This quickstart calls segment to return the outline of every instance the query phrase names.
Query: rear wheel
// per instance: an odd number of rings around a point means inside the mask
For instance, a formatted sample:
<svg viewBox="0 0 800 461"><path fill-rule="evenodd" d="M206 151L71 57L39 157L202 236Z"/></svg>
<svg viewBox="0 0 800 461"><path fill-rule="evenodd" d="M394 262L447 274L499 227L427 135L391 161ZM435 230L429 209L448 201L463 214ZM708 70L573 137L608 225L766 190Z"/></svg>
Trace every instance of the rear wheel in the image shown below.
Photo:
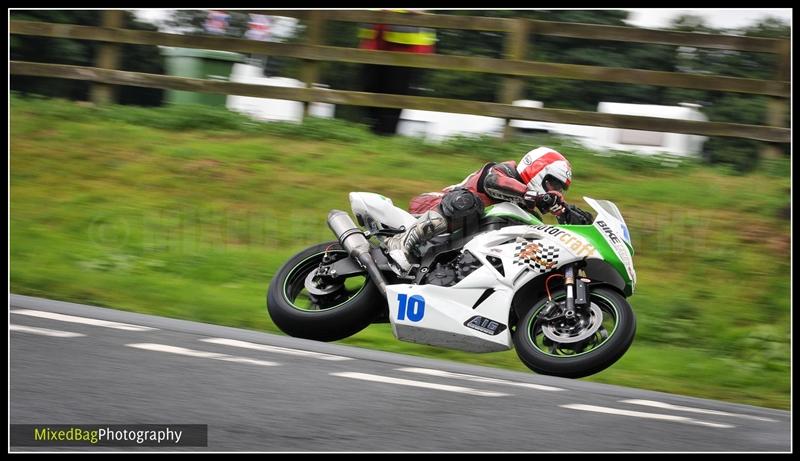
<svg viewBox="0 0 800 461"><path fill-rule="evenodd" d="M574 316L567 318L563 311L565 292L556 293L553 298L557 305L548 310L546 298L538 301L517 324L513 339L518 356L524 364L537 373L572 378L579 378L599 372L615 363L627 350L633 342L636 327L634 313L626 299L616 291L606 288L596 288L590 291L590 306L576 308Z"/></svg>
<svg viewBox="0 0 800 461"><path fill-rule="evenodd" d="M275 324L284 332L291 336L323 341L334 341L348 337L360 331L370 324L386 307L386 301L366 274L357 274L347 277L332 278L319 276L318 269L327 256L329 263L350 257L336 241L313 246L297 254L284 264L271 281L267 296L268 311Z"/></svg>

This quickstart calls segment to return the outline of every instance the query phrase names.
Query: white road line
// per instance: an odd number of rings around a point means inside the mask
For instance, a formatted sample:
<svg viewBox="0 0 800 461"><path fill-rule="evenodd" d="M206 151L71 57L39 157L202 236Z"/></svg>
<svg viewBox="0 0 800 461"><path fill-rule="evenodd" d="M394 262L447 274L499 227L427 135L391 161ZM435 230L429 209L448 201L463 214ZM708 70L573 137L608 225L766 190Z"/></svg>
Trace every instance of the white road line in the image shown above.
<svg viewBox="0 0 800 461"><path fill-rule="evenodd" d="M440 390L479 396L494 397L508 396L509 394L499 393L501 392L485 391L463 387L440 384L418 381L395 378L377 375L352 372L340 372L338 373L330 373L330 375L355 379L416 387Z"/></svg>
<svg viewBox="0 0 800 461"><path fill-rule="evenodd" d="M41 328L20 325L14 324L9 325L9 330L14 331L28 333L47 336L68 338L71 337L82 337L87 335L79 333Z"/></svg>
<svg viewBox="0 0 800 461"><path fill-rule="evenodd" d="M566 405L560 405L560 407L571 409L627 416L651 419L663 420L682 423L720 428L731 428L736 426L726 424L709 422L697 420L690 418L681 416L633 411L591 405L575 404L568 404Z"/></svg>
<svg viewBox="0 0 800 461"><path fill-rule="evenodd" d="M491 378L472 375L449 372L441 370L422 368L399 368L396 370L408 372L455 379L460 379L477 382L508 385L529 388L546 391L562 391L565 389L550 386L519 382L509 381L501 379Z"/></svg>
<svg viewBox="0 0 800 461"><path fill-rule="evenodd" d="M223 357L214 358L219 360L240 363L250 364L264 366L277 366L281 364L274 362L255 359L245 357L231 356L223 356L226 355L222 353Z"/></svg>
<svg viewBox="0 0 800 461"><path fill-rule="evenodd" d="M632 400L622 400L619 402L631 404L647 406L678 411L683 411L697 413L735 417L745 418L763 421L777 422L777 420L769 418L742 414L732 413L714 410L695 408L675 405L663 402L647 400L630 399Z"/></svg>
<svg viewBox="0 0 800 461"><path fill-rule="evenodd" d="M224 338L205 338L199 340L205 342L210 343L263 351L310 357L323 360L336 361L354 360L353 358L333 355L303 350L280 347Z"/></svg>
<svg viewBox="0 0 800 461"><path fill-rule="evenodd" d="M155 328L142 326L90 318L74 316L62 314L43 311L23 309L11 310L11 314L17 314L43 318L67 322L84 324L131 331L145 331L158 330Z"/></svg>
<svg viewBox="0 0 800 461"><path fill-rule="evenodd" d="M280 363L253 359L244 357L231 356L226 354L195 350L179 347L160 344L148 343L132 343L125 346L146 350L169 353L199 358L205 358L232 362L245 363L263 366L276 366Z"/></svg>

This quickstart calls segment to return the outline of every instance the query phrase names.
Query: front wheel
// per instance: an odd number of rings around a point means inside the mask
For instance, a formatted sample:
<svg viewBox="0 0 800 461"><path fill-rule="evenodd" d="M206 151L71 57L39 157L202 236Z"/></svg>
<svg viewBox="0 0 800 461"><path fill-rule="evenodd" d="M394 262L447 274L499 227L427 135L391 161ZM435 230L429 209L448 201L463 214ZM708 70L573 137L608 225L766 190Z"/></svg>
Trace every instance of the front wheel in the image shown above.
<svg viewBox="0 0 800 461"><path fill-rule="evenodd" d="M550 309L546 298L537 302L517 324L513 336L515 347L520 360L533 371L542 374L571 378L580 378L599 372L615 363L627 350L633 342L636 326L635 316L631 307L624 297L615 291L607 288L591 289L589 306L577 307L574 315L568 318L563 313L565 292L561 291L553 296L554 305Z"/></svg>
<svg viewBox="0 0 800 461"><path fill-rule="evenodd" d="M309 281L314 279L317 271L326 256L333 262L349 256L336 241L313 246L295 255L280 268L271 281L267 296L267 308L272 320L282 331L291 336L322 341L334 341L348 337L367 327L386 307L386 300L365 273L345 278L333 279L315 286L309 291Z"/></svg>

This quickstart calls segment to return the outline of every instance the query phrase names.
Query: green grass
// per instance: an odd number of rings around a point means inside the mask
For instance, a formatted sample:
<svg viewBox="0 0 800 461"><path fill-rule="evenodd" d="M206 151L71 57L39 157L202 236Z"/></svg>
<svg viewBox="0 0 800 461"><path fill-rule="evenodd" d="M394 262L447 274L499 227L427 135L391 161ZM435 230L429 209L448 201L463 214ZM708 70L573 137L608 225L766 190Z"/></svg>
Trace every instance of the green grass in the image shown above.
<svg viewBox="0 0 800 461"><path fill-rule="evenodd" d="M601 156L556 138L521 139L508 142L487 138L460 138L434 145L413 139L374 137L362 127L338 121L312 119L303 124L257 124L242 116L211 108L96 108L63 101L11 98L11 249L11 292L273 332L278 331L265 312L264 297L271 276L285 260L308 245L332 239L324 219L331 208L348 209L347 192L354 190L378 191L403 207L413 195L455 183L487 161L517 160L530 148L544 144L563 151L574 166L574 181L568 199L579 204L581 195L614 200L625 215L634 241L638 286L632 301L639 326L634 346L617 364L587 380L787 409L789 405L789 289L789 162L770 159L753 173L742 175L692 162L665 167L660 160L623 155ZM526 371L513 352L478 355L395 341L387 325L374 325L342 343Z"/></svg>

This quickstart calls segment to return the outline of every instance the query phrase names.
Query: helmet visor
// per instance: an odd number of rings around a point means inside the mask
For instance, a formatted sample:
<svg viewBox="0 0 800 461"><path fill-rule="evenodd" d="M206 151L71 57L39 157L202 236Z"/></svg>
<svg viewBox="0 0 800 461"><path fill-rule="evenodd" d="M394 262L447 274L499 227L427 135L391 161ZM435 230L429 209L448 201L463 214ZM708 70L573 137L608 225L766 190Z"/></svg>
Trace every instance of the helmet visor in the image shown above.
<svg viewBox="0 0 800 461"><path fill-rule="evenodd" d="M557 178L551 175L547 175L543 181L543 185L544 189L548 192L553 191L564 192L568 190L568 186L563 182Z"/></svg>

